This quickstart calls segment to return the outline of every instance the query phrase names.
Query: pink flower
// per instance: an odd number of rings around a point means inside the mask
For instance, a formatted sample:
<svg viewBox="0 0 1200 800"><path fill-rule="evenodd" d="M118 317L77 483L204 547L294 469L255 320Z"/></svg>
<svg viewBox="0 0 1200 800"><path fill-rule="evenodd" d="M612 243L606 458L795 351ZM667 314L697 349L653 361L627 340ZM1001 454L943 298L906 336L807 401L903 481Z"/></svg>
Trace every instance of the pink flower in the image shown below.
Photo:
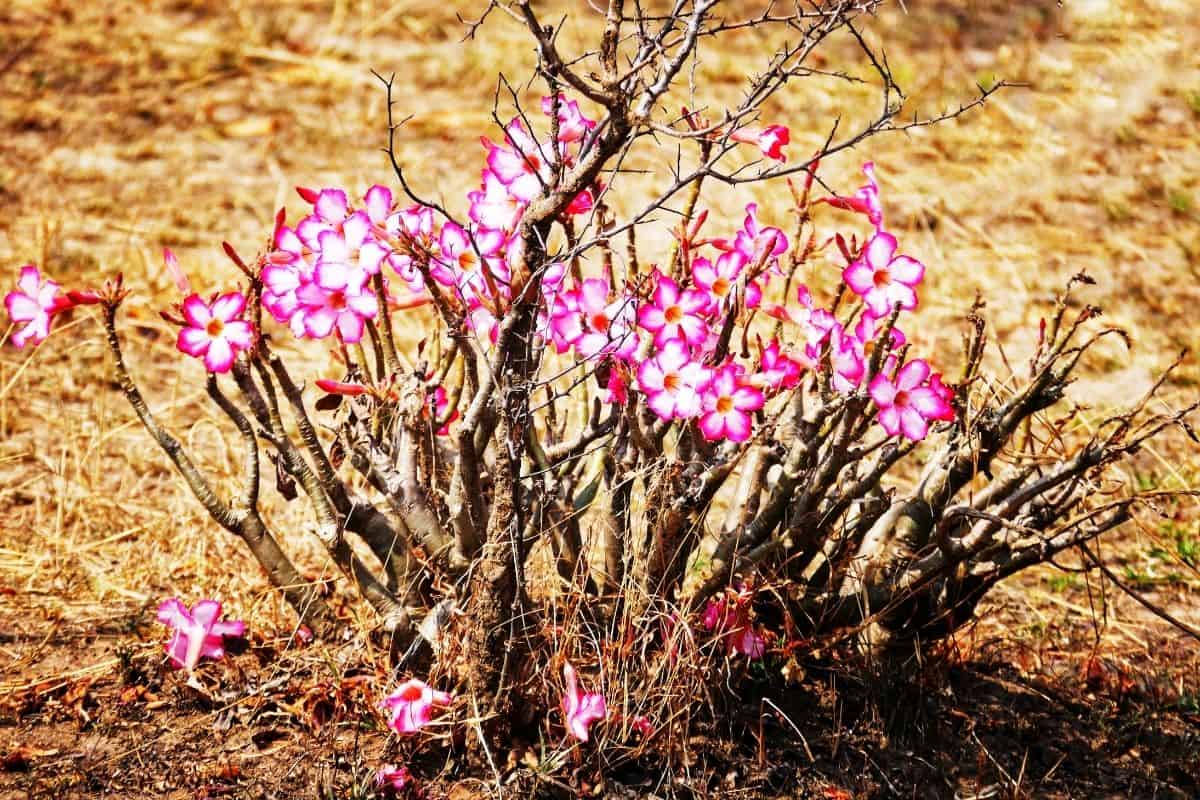
<svg viewBox="0 0 1200 800"><path fill-rule="evenodd" d="M435 421L446 420L436 431L437 435L445 436L449 435L449 425L459 418L460 414L458 409L450 410L450 402L448 394L443 386L439 385L434 390L430 399L433 413Z"/></svg>
<svg viewBox="0 0 1200 800"><path fill-rule="evenodd" d="M392 213L393 197L391 190L384 186L376 184L369 188L364 197L364 208L372 224L386 228L387 221Z"/></svg>
<svg viewBox="0 0 1200 800"><path fill-rule="evenodd" d="M608 280L600 278L586 278L577 288L560 293L551 316L550 334L557 350L561 352L572 346L582 358L592 358L602 354L610 354L620 358L630 358L638 344L633 329L636 313L633 298L623 295L609 302L610 286Z"/></svg>
<svg viewBox="0 0 1200 800"><path fill-rule="evenodd" d="M776 124L772 124L760 130L756 130L747 128L739 129L729 135L732 140L757 146L765 157L780 161L786 161L786 155L782 152L782 148L790 143L790 131L788 127Z"/></svg>
<svg viewBox="0 0 1200 800"><path fill-rule="evenodd" d="M413 205L404 209L398 210L388 216L382 224L376 223L386 234L407 240L426 248L430 246L434 240L434 213L432 208L419 205Z"/></svg>
<svg viewBox="0 0 1200 800"><path fill-rule="evenodd" d="M385 230L392 234L402 234L420 244L427 245L433 240L434 226L434 213L432 208L420 205L414 205L398 211L388 217L384 226Z"/></svg>
<svg viewBox="0 0 1200 800"><path fill-rule="evenodd" d="M321 190L313 202L314 208L314 213L319 220L333 227L339 227L350 214L348 197L344 191L340 189L327 188Z"/></svg>
<svg viewBox="0 0 1200 800"><path fill-rule="evenodd" d="M508 231L514 230L526 204L509 193L508 188L495 172L486 168L482 173L482 189L468 194L470 205L470 217L475 223L486 228Z"/></svg>
<svg viewBox="0 0 1200 800"><path fill-rule="evenodd" d="M380 791L396 794L402 791L413 782L413 776L406 767L397 767L392 764L386 764L378 771L375 778L376 786Z"/></svg>
<svg viewBox="0 0 1200 800"><path fill-rule="evenodd" d="M21 267L16 290L5 295L5 307L13 325L25 324L22 329L13 334L12 341L16 347L23 348L27 342L41 343L48 335L52 316L74 305L67 296L58 296L60 285L51 279L42 280L40 271L33 264Z"/></svg>
<svg viewBox="0 0 1200 800"><path fill-rule="evenodd" d="M173 630L172 635L166 645L166 650L175 665L193 672L201 658L221 659L224 655L224 637L243 637L246 629L245 621L219 621L223 609L219 601L208 599L198 601L190 610L177 598L171 598L162 602L158 608L156 619Z"/></svg>
<svg viewBox="0 0 1200 800"><path fill-rule="evenodd" d="M900 434L907 438L916 441L922 440L928 433L928 419L943 420L953 419L953 410L946 397L947 388L943 386L939 375L936 385L922 386L930 375L930 368L924 360L914 360L902 367L892 381L882 372L871 381L869 393L879 409L878 422L890 436Z"/></svg>
<svg viewBox="0 0 1200 800"><path fill-rule="evenodd" d="M608 374L605 384L606 393L604 403L618 405L625 405L628 399L628 375L625 365L621 362L615 361L610 363Z"/></svg>
<svg viewBox="0 0 1200 800"><path fill-rule="evenodd" d="M502 249L505 243L505 235L501 230L485 229L471 233L455 223L449 222L442 227L439 239L439 254L430 267L430 273L439 283L457 289L462 296L469 299L491 293L483 270L488 270L497 289L506 288L509 276L502 257Z"/></svg>
<svg viewBox="0 0 1200 800"><path fill-rule="evenodd" d="M699 257L694 260L692 268L693 279L696 285L708 294L711 306L724 309L742 271L748 262L747 257L737 249L722 253L714 265L708 258ZM757 282L751 281L746 284L745 295L745 305L750 308L757 307L761 303L762 291Z"/></svg>
<svg viewBox="0 0 1200 800"><path fill-rule="evenodd" d="M814 347L826 338L837 321L827 310L814 307L811 293L803 283L797 287L797 295L800 305L799 309L776 304L768 304L763 310L770 316L781 321L790 323L800 328L806 348L803 355L803 363L810 368L816 368L816 357L820 352Z"/></svg>
<svg viewBox="0 0 1200 800"><path fill-rule="evenodd" d="M891 233L880 230L868 242L860 256L843 271L843 278L852 290L864 298L873 315L883 317L889 315L897 304L904 310L916 309L918 301L915 288L922 280L925 269L920 262L907 256L896 256L897 240Z"/></svg>
<svg viewBox="0 0 1200 800"><path fill-rule="evenodd" d="M427 207L415 205L391 214L381 226L386 234L410 242L423 249L431 249L434 242L434 225L433 210ZM387 263L406 283L411 292L419 294L424 291L424 277L410 255L393 251L387 258Z"/></svg>
<svg viewBox="0 0 1200 800"><path fill-rule="evenodd" d="M364 330L364 320L374 318L377 312L377 299L369 289L361 289L357 291L324 289L314 281L301 286L295 293L301 306L300 311L304 335L313 338L326 338L336 328L343 340L348 343L355 343L361 340Z"/></svg>
<svg viewBox="0 0 1200 800"><path fill-rule="evenodd" d="M493 310L474 297L468 297L469 311L465 320L468 328L485 337L488 342L493 345L498 341L500 322Z"/></svg>
<svg viewBox="0 0 1200 800"><path fill-rule="evenodd" d="M765 654L766 642L763 636L758 633L750 618L752 595L749 591L743 590L735 592L730 588L724 597L709 599L701 618L701 623L705 629L713 632L720 637L729 655L741 654L753 659L759 659Z"/></svg>
<svg viewBox="0 0 1200 800"><path fill-rule="evenodd" d="M207 370L212 373L221 373L229 371L238 352L249 349L254 343L254 332L251 324L240 319L246 304L246 299L239 291L219 295L208 304L198 295L192 294L182 302L182 312L186 324L178 333L177 347L181 352L203 360Z"/></svg>
<svg viewBox="0 0 1200 800"><path fill-rule="evenodd" d="M495 174L511 196L522 203L528 203L540 195L551 179L551 156L541 144L525 130L519 119L513 119L506 128L506 145L496 145L485 137L481 140L488 151L487 162L489 170Z"/></svg>
<svg viewBox="0 0 1200 800"><path fill-rule="evenodd" d="M192 292L190 281L188 277L180 265L176 256L170 249L164 247L163 252L164 265L168 273L181 293L186 295Z"/></svg>
<svg viewBox="0 0 1200 800"><path fill-rule="evenodd" d="M435 690L424 682L414 678L403 684L383 701L382 706L391 713L388 725L399 734L412 734L431 722L434 707L448 707L453 700L450 694Z"/></svg>
<svg viewBox="0 0 1200 800"><path fill-rule="evenodd" d="M760 363L760 369L757 377L767 386L774 390L787 389L792 388L798 384L804 367L800 362L790 356L782 350L777 339L773 339L766 347L761 348Z"/></svg>
<svg viewBox="0 0 1200 800"><path fill-rule="evenodd" d="M933 390L937 396L943 400L946 406L942 415L935 418L945 421L950 421L955 418L955 414L952 404L954 397L954 392L952 388L944 384L941 373L936 373L931 376L929 383L929 388Z"/></svg>
<svg viewBox="0 0 1200 800"><path fill-rule="evenodd" d="M596 125L596 121L584 116L577 101L568 99L560 93L558 100L558 141L565 144L581 141ZM553 96L544 96L541 101L542 112L548 116L553 115L555 102Z"/></svg>
<svg viewBox="0 0 1200 800"><path fill-rule="evenodd" d="M588 741L590 725L605 718L607 713L606 701L602 694L583 692L579 687L576 672L572 665L568 662L563 665L566 689L562 699L562 707L567 728L570 734L581 741Z"/></svg>
<svg viewBox="0 0 1200 800"><path fill-rule="evenodd" d="M852 391L860 384L865 373L866 363L863 343L855 337L846 333L841 323L835 322L828 312L818 310L822 316L813 322L820 324L828 321L830 325L824 337L816 341L812 341L806 348L807 355L815 363L819 363L824 346L828 343L830 363L833 369L831 384L835 390L844 393Z"/></svg>
<svg viewBox="0 0 1200 800"><path fill-rule="evenodd" d="M712 378L711 370L694 360L687 345L682 340L672 339L667 342L655 357L646 359L638 368L637 377L640 390L647 396L647 404L662 420L685 419L697 416L702 410L702 392Z"/></svg>
<svg viewBox="0 0 1200 800"><path fill-rule="evenodd" d="M755 630L753 626L747 625L740 630L732 639L731 652L740 653L751 659L761 659L765 652L766 644L765 639Z"/></svg>
<svg viewBox="0 0 1200 800"><path fill-rule="evenodd" d="M642 306L638 312L638 325L655 334L654 341L660 348L673 339L680 339L692 346L700 346L707 340L709 333L708 325L702 315L708 311L709 300L704 293L696 290L681 290L678 284L669 277L659 274L653 297L653 302Z"/></svg>
<svg viewBox="0 0 1200 800"><path fill-rule="evenodd" d="M595 205L594 190L588 189L581 192L575 196L563 213L569 216L585 214L591 212Z"/></svg>
<svg viewBox="0 0 1200 800"><path fill-rule="evenodd" d="M866 215L871 223L878 229L882 226L883 218L878 186L874 172L874 165L871 161L862 165L862 170L867 177L867 184L859 188L853 196L847 197L835 196L818 199L817 203L825 203L834 207L859 213Z"/></svg>
<svg viewBox="0 0 1200 800"><path fill-rule="evenodd" d="M741 253L748 263L757 264L766 252L770 252L770 258L775 259L789 248L787 237L779 228L759 225L757 218L757 203L751 203L746 206L746 215L743 222L743 228L736 233L733 240L719 238L712 241L713 246L723 251Z"/></svg>
<svg viewBox="0 0 1200 800"><path fill-rule="evenodd" d="M864 346L865 352L871 352L869 347L882 332L886 318L874 316L868 313L864 313L855 328L854 335ZM890 349L894 350L903 346L907 340L902 331L893 325L890 333L889 340Z"/></svg>
<svg viewBox="0 0 1200 800"><path fill-rule="evenodd" d="M277 321L290 325L293 335L300 337L304 335L303 316L295 313L301 308L296 292L304 285L311 282L316 256L293 229L285 225L279 225L274 236L276 249L267 255L261 276L263 283L262 304Z"/></svg>
<svg viewBox="0 0 1200 800"><path fill-rule="evenodd" d="M373 237L371 221L366 212L358 211L348 217L339 230L324 230L318 235L319 251L313 279L320 288L332 291L361 292L371 276L379 272L381 262L389 255L389 250Z"/></svg>
<svg viewBox="0 0 1200 800"><path fill-rule="evenodd" d="M734 364L729 364L719 369L703 393L703 413L699 421L700 430L708 441L727 439L736 442L743 442L749 439L752 425L751 412L761 409L765 402L762 392L741 379L741 368Z"/></svg>
<svg viewBox="0 0 1200 800"><path fill-rule="evenodd" d="M638 715L630 719L631 728L636 731L644 738L648 738L652 736L654 732L654 728L649 718L644 715Z"/></svg>

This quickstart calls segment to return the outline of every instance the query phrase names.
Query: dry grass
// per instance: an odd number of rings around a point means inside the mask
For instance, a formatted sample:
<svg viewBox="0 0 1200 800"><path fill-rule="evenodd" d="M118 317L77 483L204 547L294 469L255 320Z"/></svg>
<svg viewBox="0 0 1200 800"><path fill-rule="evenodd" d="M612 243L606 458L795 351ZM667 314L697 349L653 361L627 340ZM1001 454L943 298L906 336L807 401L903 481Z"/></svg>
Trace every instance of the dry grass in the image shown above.
<svg viewBox="0 0 1200 800"><path fill-rule="evenodd" d="M0 13L0 272L33 260L66 284L81 284L120 269L138 293L129 304L129 357L158 413L196 447L207 467L230 474L226 432L201 401L198 365L180 364L156 310L174 299L171 282L158 267L160 247L173 247L201 287L216 287L232 275L216 246L226 238L244 252L258 250L276 207L301 208L290 187L338 184L356 190L389 178L384 155L383 92L369 69L398 74L402 113L415 115L400 138L401 153L427 194L454 199L476 181L496 71L522 78L533 61L526 39L504 19L491 22L477 44L463 45L452 6L423 0L113 0L107 3L13 0ZM871 158L879 167L890 214L907 247L931 267L919 340L949 362L956 356L961 319L978 289L1006 353L1017 363L1058 285L1082 269L1100 281L1087 297L1132 334L1135 351L1108 350L1075 389L1075 399L1102 409L1137 395L1181 348L1200 349L1200 47L1200 27L1187 0L1079 0L1062 9L1045 0L1019 4L908 0L909 14L893 9L878 24L912 111L933 112L969 96L975 84L999 77L1028 84L999 94L982 112L904 137L880 138L823 166L827 180L852 189L858 162ZM219 596L261 630L286 630L289 617L236 542L207 520L107 382L99 326L80 314L34 354L0 349L0 659L7 689L69 670L61 661L42 662L46 632L130 630L164 594ZM985 611L976 644L1001 636L1037 662L1078 663L1099 644L1103 656L1135 663L1174 635L1112 588L1047 570L1011 583ZM1153 519L1106 544L1132 582L1197 625L1197 572L1152 550L1200 541L1196 509L1181 505L1168 524ZM817 147L835 113L861 118L874 100L851 89L800 85L773 114L793 127L793 155ZM1133 480L1180 488L1200 482L1200 449L1181 437L1144 454ZM748 34L706 57L705 74L718 98L758 62L762 44ZM297 512L280 505L269 514L314 579L332 574ZM711 192L705 201L733 224L750 191ZM1193 395L1200 387L1200 362L1194 357L1172 382L1167 397ZM566 37L584 37L595 23L579 0L560 4L578 15ZM70 669L111 662L114 633L106 646L84 652ZM767 218L784 223L784 192L759 193ZM648 232L639 237L651 250L665 243Z"/></svg>

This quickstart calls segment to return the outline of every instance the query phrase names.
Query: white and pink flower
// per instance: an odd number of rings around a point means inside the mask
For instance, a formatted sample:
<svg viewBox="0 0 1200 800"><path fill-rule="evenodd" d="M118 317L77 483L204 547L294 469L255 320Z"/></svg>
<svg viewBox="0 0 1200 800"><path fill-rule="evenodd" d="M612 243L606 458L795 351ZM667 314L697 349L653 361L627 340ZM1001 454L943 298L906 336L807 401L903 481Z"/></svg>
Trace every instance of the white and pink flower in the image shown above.
<svg viewBox="0 0 1200 800"><path fill-rule="evenodd" d="M744 379L741 367L735 364L728 364L718 369L703 393L703 411L698 424L703 435L708 441L729 440L735 442L743 442L749 439L752 431L752 414L763 407L765 400L763 393Z"/></svg>
<svg viewBox="0 0 1200 800"><path fill-rule="evenodd" d="M760 385L764 385L774 391L793 388L799 383L805 365L783 350L777 339L772 339L765 347L761 347L759 366L759 371L756 377Z"/></svg>
<svg viewBox="0 0 1200 800"><path fill-rule="evenodd" d="M917 359L903 366L896 374L894 380L881 373L870 382L869 393L879 410L877 420L889 435L900 435L915 441L923 440L928 432L929 420L952 420L955 414L949 401L953 393L942 384L940 376L934 376L935 380L926 385L926 381L930 376L930 368L926 361Z"/></svg>
<svg viewBox="0 0 1200 800"><path fill-rule="evenodd" d="M709 310L709 299L704 292L693 290L682 290L674 280L659 273L651 303L643 304L638 311L638 325L654 335L655 346L662 347L671 340L680 339L692 347L702 346L709 336L709 326L704 316Z"/></svg>
<svg viewBox="0 0 1200 800"><path fill-rule="evenodd" d="M382 706L390 714L388 725L398 733L406 735L413 734L431 722L435 709L449 707L452 702L452 696L448 693L436 690L423 681L414 678L406 682L399 687L383 701Z"/></svg>
<svg viewBox="0 0 1200 800"><path fill-rule="evenodd" d="M26 265L21 268L16 289L5 296L5 306L12 324L25 326L12 335L12 343L22 349L28 342L39 343L49 335L52 316L74 305L67 296L59 296L60 285L53 280L43 279L39 270L33 265Z"/></svg>
<svg viewBox="0 0 1200 800"><path fill-rule="evenodd" d="M782 148L790 143L790 131L788 127L776 124L772 124L760 129L743 128L733 131L730 135L730 139L742 143L750 144L757 147L765 157L783 162L787 160L786 155L782 152Z"/></svg>
<svg viewBox="0 0 1200 800"><path fill-rule="evenodd" d="M222 605L219 601L208 599L198 601L190 610L177 598L169 598L160 604L157 611L157 619L173 631L166 645L166 650L175 666L193 673L201 658L220 660L225 654L225 639L245 636L246 624L241 620L221 621Z"/></svg>
<svg viewBox="0 0 1200 800"><path fill-rule="evenodd" d="M610 300L611 287L609 281L601 278L586 278L577 287L563 292L557 297L550 321L550 335L556 349L561 353L572 347L581 358L591 358L605 354L627 359L631 357L637 345L637 340L633 330L637 315L634 299L622 294Z"/></svg>
<svg viewBox="0 0 1200 800"><path fill-rule="evenodd" d="M787 237L779 228L759 225L757 214L758 210L756 202L746 205L746 213L741 230L737 231L733 239L717 238L712 241L713 246L722 251L740 253L749 264L756 264L763 259L764 255L773 263L777 261L779 256L786 252L789 246Z"/></svg>
<svg viewBox="0 0 1200 800"><path fill-rule="evenodd" d="M551 181L552 154L527 131L519 119L513 119L505 129L505 144L496 144L483 136L482 141L488 152L487 161L488 168L506 188L510 195L523 204L527 204L540 195Z"/></svg>
<svg viewBox="0 0 1200 800"><path fill-rule="evenodd" d="M177 347L183 353L203 360L206 369L211 373L224 373L230 370L238 353L250 349L255 341L254 329L250 323L240 319L246 307L246 297L238 291L218 295L207 304L199 295L192 294L183 301L181 308L185 324L178 334Z"/></svg>
<svg viewBox="0 0 1200 800"><path fill-rule="evenodd" d="M643 361L637 369L638 388L645 394L648 406L663 420L690 419L700 414L703 406L702 394L712 379L712 371L694 359L687 344L678 338L667 341L656 355Z"/></svg>
<svg viewBox="0 0 1200 800"><path fill-rule="evenodd" d="M879 230L867 243L859 257L843 270L843 278L853 291L862 297L873 315L883 317L888 316L897 305L905 311L917 308L918 300L915 289L923 279L925 268L919 261L910 257L896 254L898 244L896 238L888 232Z"/></svg>
<svg viewBox="0 0 1200 800"><path fill-rule="evenodd" d="M572 736L581 741L588 742L590 725L602 720L607 716L607 704L603 694L585 692L579 686L577 674L573 666L568 661L563 668L566 687L561 704L567 729Z"/></svg>
<svg viewBox="0 0 1200 800"><path fill-rule="evenodd" d="M317 260L313 275L314 282L323 290L359 293L363 291L371 276L379 272L381 263L389 254L389 249L375 238L371 221L366 211L357 211L346 218L340 229L322 230L318 236Z"/></svg>
<svg viewBox="0 0 1200 800"><path fill-rule="evenodd" d="M563 144L580 142L596 125L596 121L585 116L582 112L577 101L569 99L564 95L560 94L557 101L558 131L558 141ZM555 112L555 98L551 96L544 96L541 101L542 112L547 116L552 116Z"/></svg>
<svg viewBox="0 0 1200 800"><path fill-rule="evenodd" d="M748 261L747 257L739 250L731 250L718 257L715 263L704 257L698 257L694 260L692 268L693 281L697 287L707 293L712 307L721 309L726 308L731 300L739 278ZM761 303L762 289L756 281L748 281L745 288L745 305L749 308L756 308Z"/></svg>

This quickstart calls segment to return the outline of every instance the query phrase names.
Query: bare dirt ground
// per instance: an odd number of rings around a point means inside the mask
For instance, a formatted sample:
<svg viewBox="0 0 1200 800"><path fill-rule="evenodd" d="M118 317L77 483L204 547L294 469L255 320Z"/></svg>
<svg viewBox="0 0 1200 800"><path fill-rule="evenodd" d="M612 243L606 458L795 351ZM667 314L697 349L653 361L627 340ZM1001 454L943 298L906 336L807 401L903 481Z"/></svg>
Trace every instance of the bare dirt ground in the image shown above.
<svg viewBox="0 0 1200 800"><path fill-rule="evenodd" d="M157 310L175 298L158 253L171 246L195 275L229 276L218 242L256 252L278 206L301 207L290 187L387 183L383 92L370 70L398 75L404 127L400 152L429 193L454 199L476 181L497 71L524 77L533 59L520 31L498 19L465 46L454 5L420 0L110 0L12 0L0 7L0 274L33 261L66 284L82 284L121 269L133 287L130 359L161 414L204 454L206 467L230 473L224 429L206 414L196 374L181 370ZM98 326L81 313L35 353L0 349L0 797L357 797L373 765L407 756L385 736L370 688L386 675L386 655L351 641L297 648L287 613L237 545L204 517L108 384ZM921 344L954 359L964 313L980 290L998 342L1016 370L1057 287L1081 269L1098 279L1085 297L1131 334L1133 351L1106 350L1074 390L1087 425L1136 395L1184 348L1200 349L1200 26L1190 0L1074 0L1000 3L907 0L876 26L914 112L951 107L997 76L1025 84L998 94L982 112L904 137L880 138L822 167L833 185L851 190L859 161L877 161L893 221L930 269ZM823 664L782 698L782 712L749 716L695 744L673 790L687 797L1200 797L1200 649L1103 578L1071 570L1071 560L1006 584L981 610L981 621L941 654L926 683L905 688ZM1195 505L1180 501L1107 538L1101 548L1123 583L1192 625L1200 625L1200 526ZM203 693L164 673L153 606L174 595L219 597L255 631L244 651L208 672ZM793 128L793 154L816 148L835 113L855 114L874 98L814 84L771 112ZM1128 478L1142 487L1197 488L1200 450L1181 435L1143 454ZM748 35L707 56L705 76L718 91L755 65L756 40ZM582 765L555 776L524 769L516 796L591 793L597 778ZM666 795L650 758L594 789L617 796ZM451 762L417 764L433 796L470 797L482 787L454 785ZM284 542L316 580L332 574L306 532L296 526ZM1168 401L1200 392L1200 361L1195 356L1170 380ZM586 37L595 18L582 1L557 3L578 17L565 36ZM722 191L706 203L733 219L750 194ZM757 196L768 218L785 221L783 194ZM299 515L283 505L268 510L280 530Z"/></svg>

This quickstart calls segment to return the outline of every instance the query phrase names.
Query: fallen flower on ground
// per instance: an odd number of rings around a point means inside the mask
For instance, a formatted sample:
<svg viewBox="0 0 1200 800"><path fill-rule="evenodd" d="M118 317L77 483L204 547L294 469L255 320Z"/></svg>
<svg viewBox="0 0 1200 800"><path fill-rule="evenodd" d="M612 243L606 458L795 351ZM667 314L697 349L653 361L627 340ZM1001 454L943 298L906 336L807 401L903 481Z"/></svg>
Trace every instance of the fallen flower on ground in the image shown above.
<svg viewBox="0 0 1200 800"><path fill-rule="evenodd" d="M434 709L448 707L452 701L452 696L448 693L436 690L421 680L413 678L406 682L384 700L382 706L391 713L388 725L399 734L412 734L431 722Z"/></svg>
<svg viewBox="0 0 1200 800"><path fill-rule="evenodd" d="M246 628L245 622L240 620L221 621L222 606L219 601L208 599L198 601L190 611L179 598L169 598L159 605L156 618L174 632L165 647L174 665L185 669L190 673L194 671L201 658L220 659L225 655L224 640L228 637L234 638L244 636Z"/></svg>

